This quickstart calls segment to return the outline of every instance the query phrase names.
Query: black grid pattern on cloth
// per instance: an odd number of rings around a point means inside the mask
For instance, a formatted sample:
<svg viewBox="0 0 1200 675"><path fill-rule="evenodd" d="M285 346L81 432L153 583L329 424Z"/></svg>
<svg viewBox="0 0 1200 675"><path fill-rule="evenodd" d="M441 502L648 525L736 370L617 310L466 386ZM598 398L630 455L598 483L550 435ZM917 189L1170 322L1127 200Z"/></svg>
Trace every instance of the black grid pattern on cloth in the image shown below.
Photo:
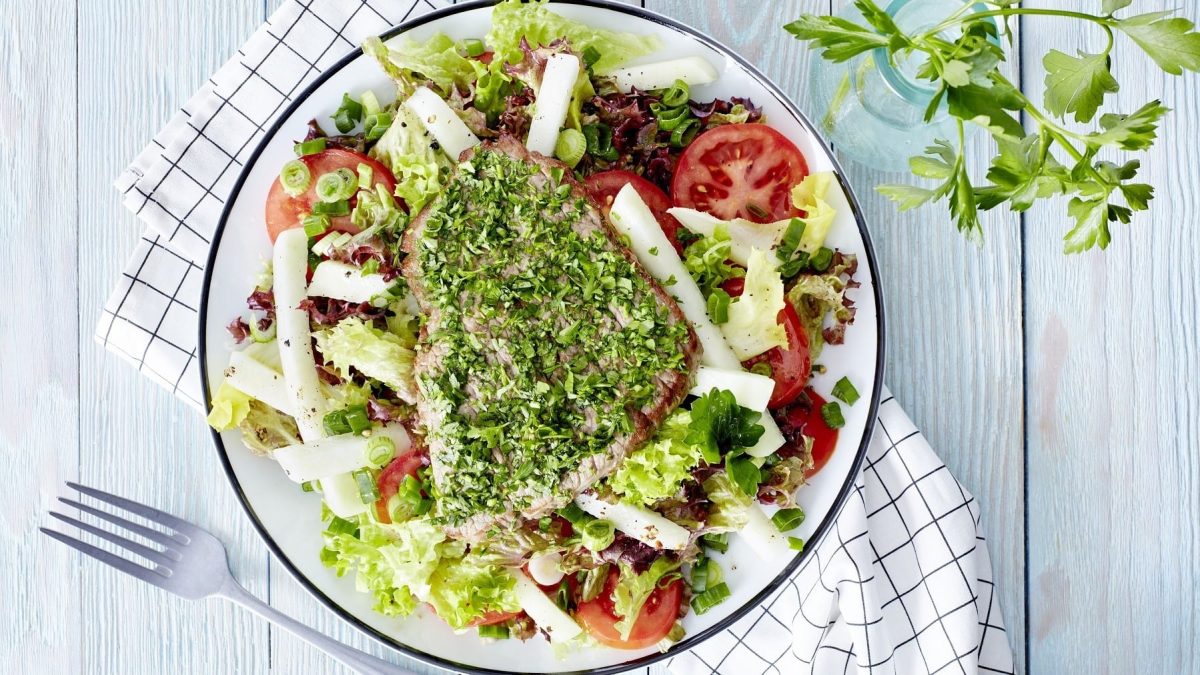
<svg viewBox="0 0 1200 675"><path fill-rule="evenodd" d="M757 609L691 651L673 657L668 664L672 673L730 674L972 672L1013 673L1012 657L995 597L985 542L979 532L978 504L950 474L890 395L881 406L876 432L864 468L835 525L802 568ZM202 267L219 213L250 150L297 91L366 37L400 21L453 2L449 0L286 0L261 29L203 87L136 158L116 182L126 204L147 227L104 309L96 339L193 406L202 410L196 341Z"/></svg>

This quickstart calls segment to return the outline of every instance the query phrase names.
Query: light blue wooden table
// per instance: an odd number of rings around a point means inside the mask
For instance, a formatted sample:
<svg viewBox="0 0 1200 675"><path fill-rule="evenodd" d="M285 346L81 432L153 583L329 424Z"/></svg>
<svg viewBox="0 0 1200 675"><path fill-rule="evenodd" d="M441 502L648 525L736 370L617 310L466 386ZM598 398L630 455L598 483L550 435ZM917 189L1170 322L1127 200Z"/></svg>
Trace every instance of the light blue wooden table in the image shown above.
<svg viewBox="0 0 1200 675"><path fill-rule="evenodd" d="M1157 96L1174 108L1144 165L1159 195L1150 214L1116 230L1110 252L1066 258L1059 251L1065 225L1062 205L987 218L987 242L979 250L959 239L940 209L899 215L870 188L902 178L851 166L878 251L888 309L888 383L950 467L980 501L1012 645L1024 670L1040 673L1200 672L1200 327L1200 149L1200 77L1169 78L1125 48L1113 63L1123 86L1115 104L1126 112ZM0 672L204 673L332 671L332 661L225 603L189 604L80 558L35 533L65 479L77 479L160 506L210 527L229 543L237 576L276 606L354 645L383 653L307 596L270 557L237 506L198 417L93 343L91 336L100 308L141 228L121 205L109 182L175 110L260 24L273 0L3 0L0 4L0 176L5 214L0 229L0 287L6 295L0 327ZM696 26L738 49L805 105L809 53L779 28L802 12L831 10L829 0L648 0L649 7ZM1041 88L1040 54L1052 46L1070 52L1103 38L1054 21L1022 21L1015 71L1029 92ZM1179 7L1196 19L1200 8L1173 0L1134 0L1142 11ZM1100 5L1100 0L1046 0L1040 6Z"/></svg>

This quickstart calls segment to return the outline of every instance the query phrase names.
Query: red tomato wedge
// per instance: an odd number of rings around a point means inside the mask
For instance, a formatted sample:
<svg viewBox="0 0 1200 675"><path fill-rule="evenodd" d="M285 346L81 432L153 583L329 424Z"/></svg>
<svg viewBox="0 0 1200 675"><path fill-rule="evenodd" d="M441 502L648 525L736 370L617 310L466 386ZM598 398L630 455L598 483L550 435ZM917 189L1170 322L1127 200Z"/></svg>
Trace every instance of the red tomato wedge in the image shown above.
<svg viewBox="0 0 1200 675"><path fill-rule="evenodd" d="M800 215L791 202L790 191L809 173L805 158L796 146L779 132L761 123L719 125L697 137L680 158L673 180L671 191L676 205L701 211L726 220L739 217L762 224Z"/></svg>
<svg viewBox="0 0 1200 675"><path fill-rule="evenodd" d="M825 421L820 409L827 401L809 387L806 391L807 400L801 400L792 405L773 412L786 443L778 452L783 457L798 455L804 451L804 441L801 435L806 435L814 439L812 451L813 466L806 474L806 478L811 478L826 464L833 453L838 439L838 430L831 428Z"/></svg>
<svg viewBox="0 0 1200 675"><path fill-rule="evenodd" d="M277 177L273 183L268 196L265 209L266 226L270 238L273 243L280 232L299 226L301 219L311 212L313 204L318 201L315 191L316 182L321 175L344 167L356 172L360 163L371 167L374 183L382 186L390 192L394 192L396 182L391 172L385 165L363 154L343 148L331 147L319 153L298 158L308 166L311 176L309 190L294 198L286 192ZM332 218L332 229L353 233L358 231L347 215Z"/></svg>
<svg viewBox="0 0 1200 675"><path fill-rule="evenodd" d="M811 353L807 334L792 304L785 300L785 305L778 315L778 322L784 326L788 341L787 349L776 347L743 363L747 369L757 363L765 361L771 367L771 375L775 382L775 386L767 408L778 409L791 403L805 390L811 373ZM744 289L744 279L736 278L725 282L721 287L732 297L740 296Z"/></svg>
<svg viewBox="0 0 1200 675"><path fill-rule="evenodd" d="M656 644L668 634L678 617L683 595L683 581L678 579L663 587L654 590L640 612L627 640L622 639L615 625L620 619L616 616L612 595L619 578L618 570L612 569L605 587L595 599L578 604L575 616L596 640L610 647L621 649L640 649Z"/></svg>
<svg viewBox="0 0 1200 675"><path fill-rule="evenodd" d="M380 497L376 504L376 511L379 520L384 523L391 523L390 516L387 506L388 500L398 492L399 487L406 477L411 476L416 478L420 468L429 462L427 456L423 451L411 450L397 456L387 465L383 469L377 479Z"/></svg>
<svg viewBox="0 0 1200 675"><path fill-rule="evenodd" d="M620 190L627 184L631 184L654 215L659 225L678 253L683 255L683 248L676 237L681 224L666 211L673 205L667 195L653 183L632 172L624 170L612 170L594 174L586 179L584 185L588 194L600 208L603 215L607 218L614 199Z"/></svg>

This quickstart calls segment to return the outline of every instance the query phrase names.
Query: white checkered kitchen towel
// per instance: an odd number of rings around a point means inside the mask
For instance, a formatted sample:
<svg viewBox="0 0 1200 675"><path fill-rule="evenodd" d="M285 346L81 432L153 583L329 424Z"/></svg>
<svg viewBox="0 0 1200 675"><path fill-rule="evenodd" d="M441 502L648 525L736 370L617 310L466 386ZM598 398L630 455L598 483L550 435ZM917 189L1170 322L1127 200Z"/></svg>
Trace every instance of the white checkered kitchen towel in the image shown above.
<svg viewBox="0 0 1200 675"><path fill-rule="evenodd" d="M1012 657L993 586L991 565L979 525L978 504L950 474L890 394L886 394L865 466L840 516L804 567L761 607L724 632L670 661L672 673L830 673L1013 672ZM116 181L126 203L146 228L97 328L97 340L196 408L203 410L196 354L197 316L203 267L222 206L246 160L270 123L315 76L367 38L407 19L452 3L447 0L288 0L178 113Z"/></svg>

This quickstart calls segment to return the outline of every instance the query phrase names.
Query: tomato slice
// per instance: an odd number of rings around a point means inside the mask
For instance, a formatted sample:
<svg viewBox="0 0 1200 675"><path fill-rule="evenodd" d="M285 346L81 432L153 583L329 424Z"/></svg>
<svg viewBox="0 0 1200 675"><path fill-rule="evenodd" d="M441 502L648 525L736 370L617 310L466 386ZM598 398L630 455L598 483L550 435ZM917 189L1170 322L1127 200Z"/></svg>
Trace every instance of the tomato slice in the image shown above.
<svg viewBox="0 0 1200 675"><path fill-rule="evenodd" d="M302 218L311 212L313 204L318 201L315 188L317 179L322 175L344 167L356 172L360 163L371 167L375 185L381 185L391 193L395 191L396 181L390 170L382 163L361 153L338 147L330 147L321 152L299 158L308 166L311 176L310 188L304 193L294 198L286 192L277 177L271 186L265 208L266 227L270 238L273 243L280 232L299 226ZM353 233L358 231L347 215L332 218L331 229Z"/></svg>
<svg viewBox="0 0 1200 675"><path fill-rule="evenodd" d="M623 640L615 625L619 620L615 613L614 601L612 595L620 575L618 569L612 569L604 588L596 598L578 605L575 616L596 640L610 647L621 649L639 649L655 645L669 633L678 617L683 597L683 583L680 578L663 587L656 588L651 594L640 612L627 640Z"/></svg>
<svg viewBox="0 0 1200 675"><path fill-rule="evenodd" d="M421 467L429 462L426 453L414 449L396 456L381 472L377 481L380 494L380 498L376 503L376 509L378 520L384 523L391 523L390 515L387 506L388 500L398 492L399 487L406 477L410 476L417 478L418 472Z"/></svg>
<svg viewBox="0 0 1200 675"><path fill-rule="evenodd" d="M805 389L806 397L799 400L794 404L775 411L773 414L785 439L785 445L777 451L781 456L786 457L801 454L805 448L802 436L806 435L814 439L812 450L813 467L806 474L806 478L811 478L826 464L836 448L839 431L826 424L820 408L826 403L825 399L812 389Z"/></svg>
<svg viewBox="0 0 1200 675"><path fill-rule="evenodd" d="M762 224L800 215L791 202L790 192L809 172L804 156L794 144L779 132L761 123L720 125L697 137L681 156L673 179L671 191L677 206L699 210L725 220L740 217Z"/></svg>
<svg viewBox="0 0 1200 675"><path fill-rule="evenodd" d="M771 375L775 382L775 386L767 408L777 409L792 403L804 390L809 380L811 372L811 354L808 336L792 304L785 300L785 307L778 315L778 322L784 326L788 341L788 348L775 347L742 363L748 370L757 363L765 361L771 367ZM744 279L736 278L725 282L721 287L732 297L740 296L744 289Z"/></svg>
<svg viewBox="0 0 1200 675"><path fill-rule="evenodd" d="M588 194L600 208L603 215L607 218L613 201L620 190L627 184L631 184L652 212L664 233L681 256L684 250L678 239L678 231L681 226L679 222L666 211L673 205L667 195L653 183L632 172L624 170L612 170L594 174L585 180L585 188Z"/></svg>

